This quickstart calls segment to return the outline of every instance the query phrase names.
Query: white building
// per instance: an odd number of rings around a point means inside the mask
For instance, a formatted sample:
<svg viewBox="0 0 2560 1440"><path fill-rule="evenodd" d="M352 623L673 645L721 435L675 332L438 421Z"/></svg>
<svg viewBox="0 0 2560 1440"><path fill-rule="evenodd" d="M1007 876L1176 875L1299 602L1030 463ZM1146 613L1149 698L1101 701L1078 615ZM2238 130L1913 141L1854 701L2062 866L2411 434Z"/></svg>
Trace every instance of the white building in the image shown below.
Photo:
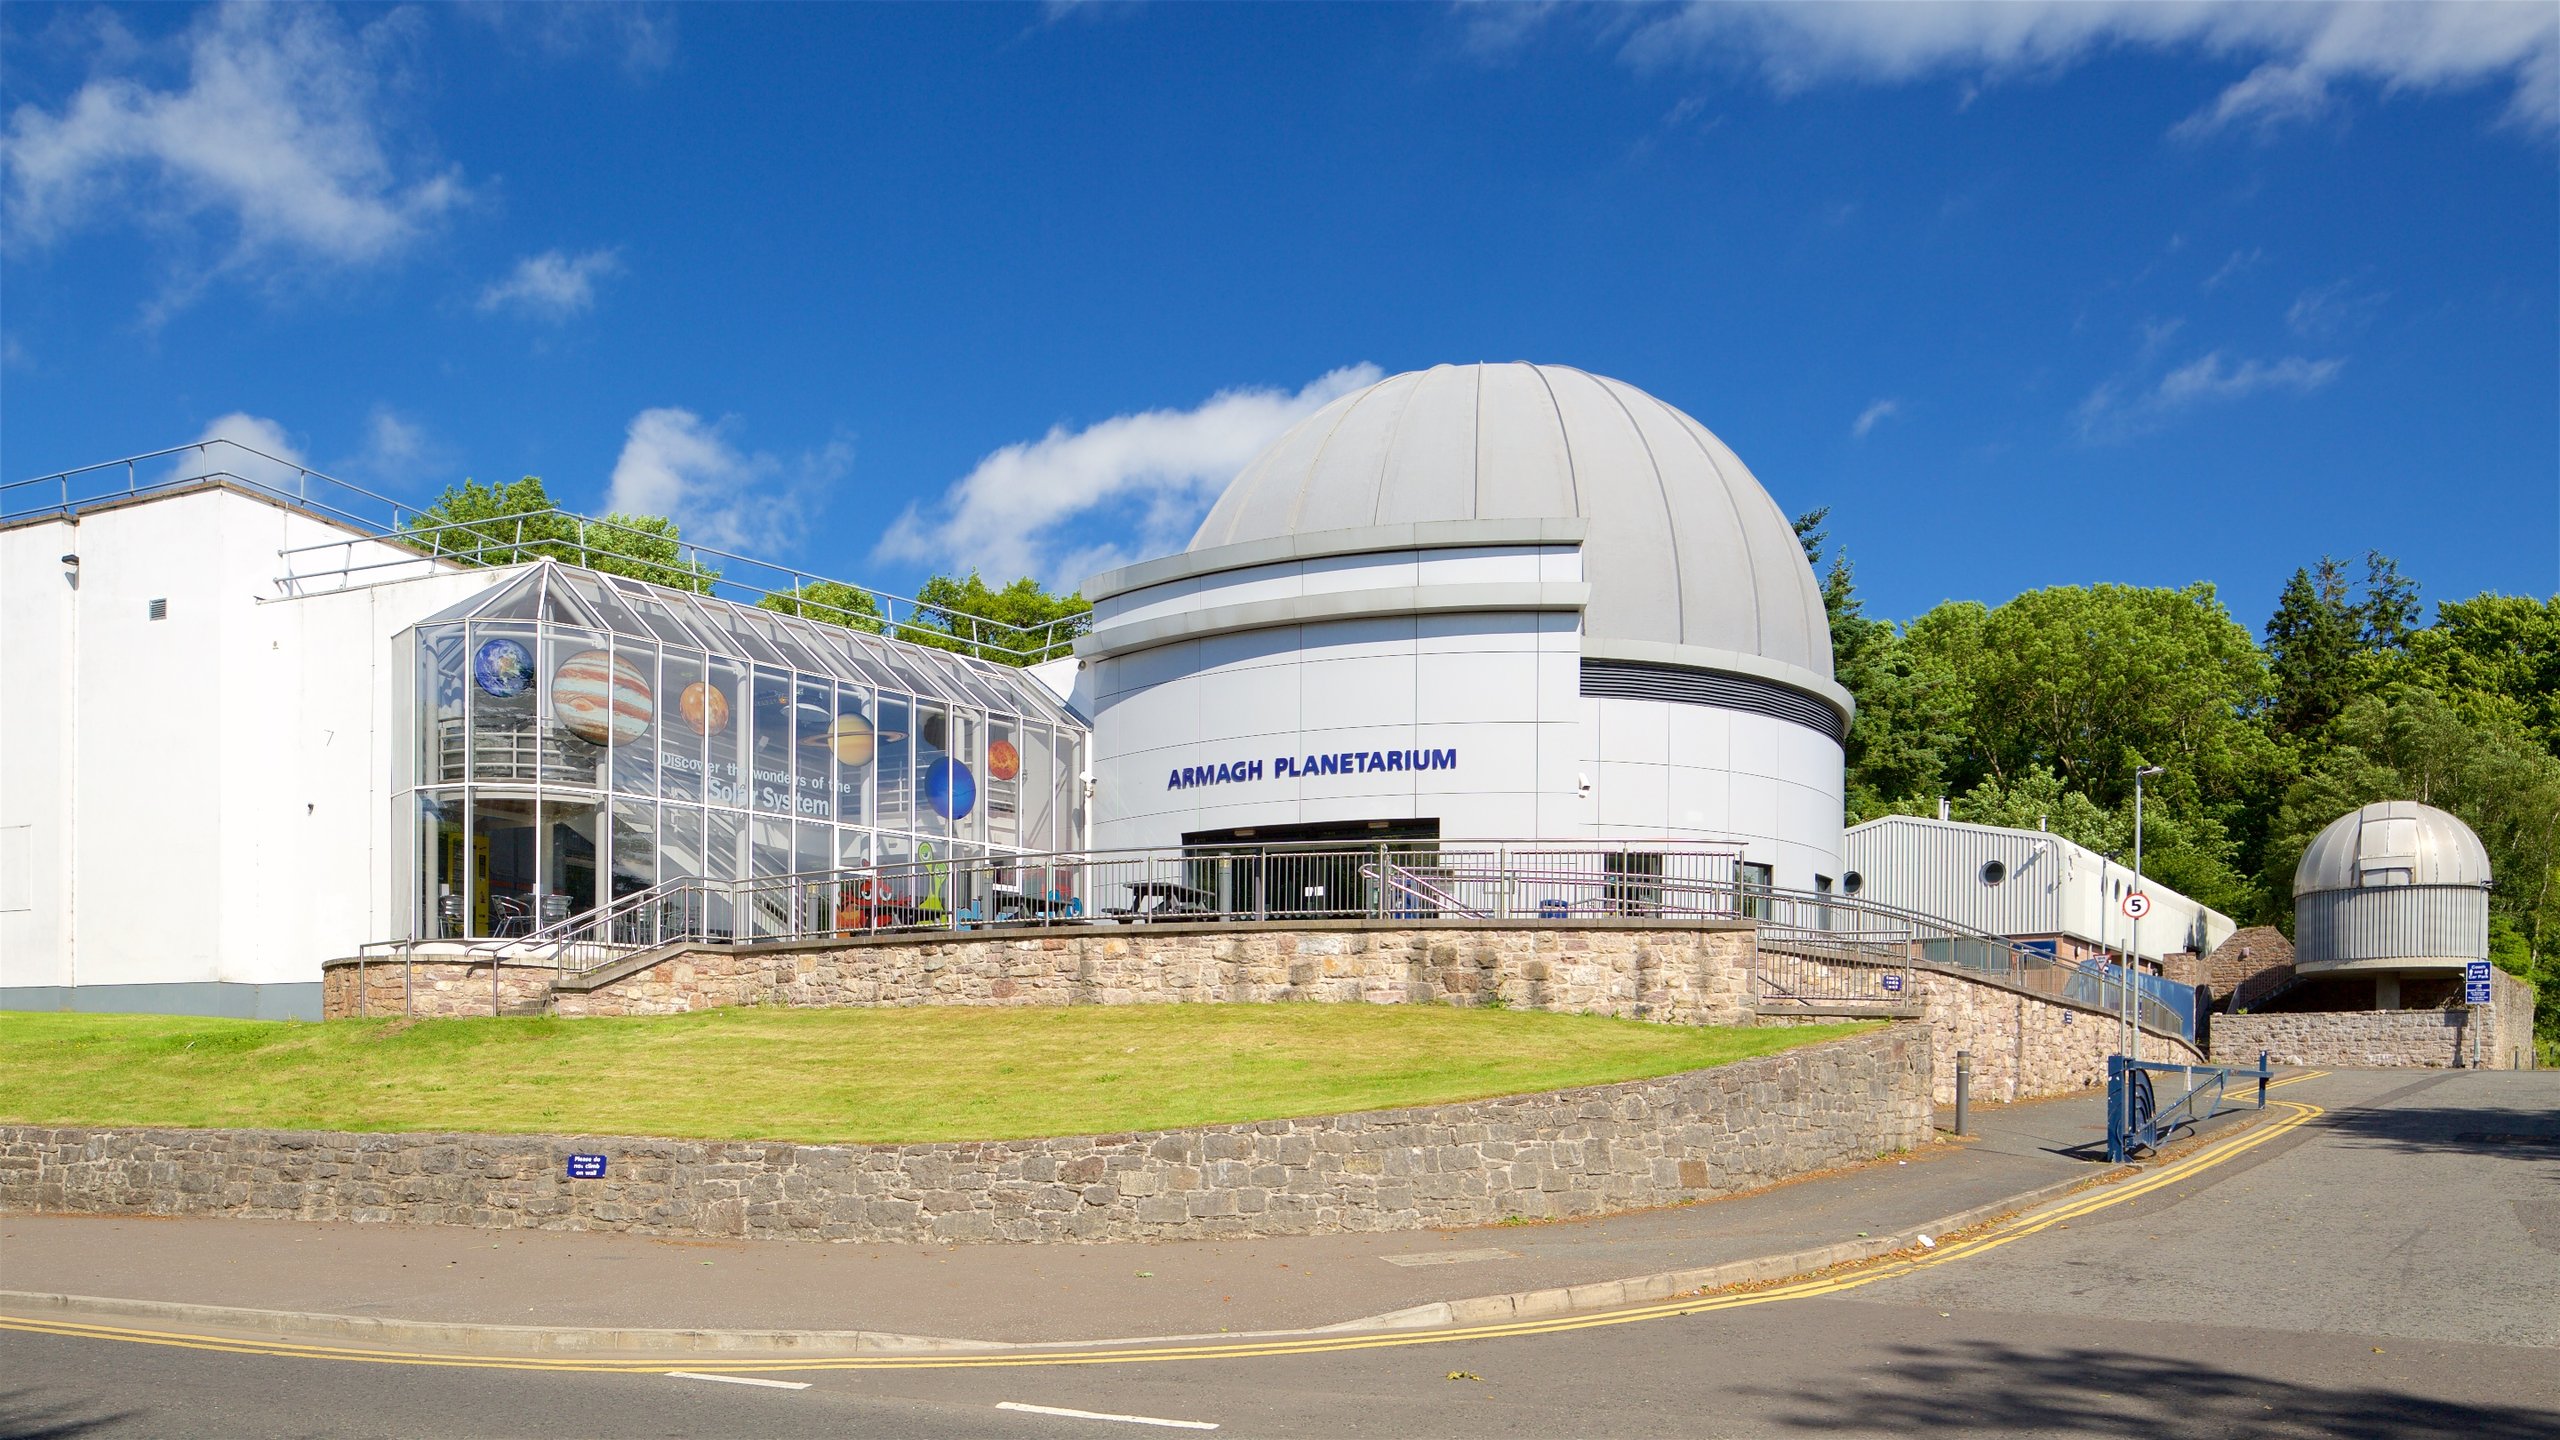
<svg viewBox="0 0 2560 1440"><path fill-rule="evenodd" d="M1729 844L1744 882L1828 891L1841 873L1842 747L1852 701L1832 677L1827 619L1818 586L1788 520L1734 453L1690 416L1628 385L1563 367L1486 363L1397 375L1332 403L1292 429L1232 482L1185 552L1092 578L1083 591L1096 607L1073 696L1094 724L1095 845L1117 847L1436 837Z"/></svg>
<svg viewBox="0 0 2560 1440"><path fill-rule="evenodd" d="M1844 891L1864 901L1913 912L2005 938L2045 944L2060 960L2131 952L2157 968L2169 955L2209 955L2237 928L2234 920L2148 877L2138 886L2151 902L2138 926L2125 914L2124 897L2136 887L2132 867L2047 832L1908 816L1886 816L1846 830Z"/></svg>
<svg viewBox="0 0 2560 1440"><path fill-rule="evenodd" d="M1081 841L1083 728L1048 689L1015 669L548 560L478 567L426 555L350 510L373 499L290 469L263 483L190 467L102 493L11 485L0 514L0 1007L318 1017L320 964L381 940L502 938L680 875L739 880L883 863L1074 848ZM213 462L269 475L264 457L220 454Z"/></svg>

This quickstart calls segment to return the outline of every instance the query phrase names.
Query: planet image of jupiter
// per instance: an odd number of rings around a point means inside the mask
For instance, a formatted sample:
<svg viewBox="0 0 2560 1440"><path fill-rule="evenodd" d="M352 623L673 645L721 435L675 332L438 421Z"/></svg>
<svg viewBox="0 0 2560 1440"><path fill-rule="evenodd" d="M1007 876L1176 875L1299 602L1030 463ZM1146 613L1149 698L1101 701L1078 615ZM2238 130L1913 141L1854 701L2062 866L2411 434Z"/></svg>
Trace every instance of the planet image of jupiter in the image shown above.
<svg viewBox="0 0 2560 1440"><path fill-rule="evenodd" d="M848 713L835 717L826 734L838 761L845 767L858 767L872 763L875 751L875 731L870 721L858 714Z"/></svg>
<svg viewBox="0 0 2560 1440"><path fill-rule="evenodd" d="M697 681L686 686L680 695L680 712L687 726L697 735L721 734L729 727L730 707L727 697L721 690L707 682Z"/></svg>
<svg viewBox="0 0 2560 1440"><path fill-rule="evenodd" d="M563 726L581 738L598 745L633 743L646 733L654 717L654 696L640 671L626 660L602 650L585 650L572 655L556 670L551 687L552 713Z"/></svg>
<svg viewBox="0 0 2560 1440"><path fill-rule="evenodd" d="M1017 747L1011 742L999 739L991 742L987 757L987 767L990 777L999 781L1012 781L1020 774L1020 757Z"/></svg>

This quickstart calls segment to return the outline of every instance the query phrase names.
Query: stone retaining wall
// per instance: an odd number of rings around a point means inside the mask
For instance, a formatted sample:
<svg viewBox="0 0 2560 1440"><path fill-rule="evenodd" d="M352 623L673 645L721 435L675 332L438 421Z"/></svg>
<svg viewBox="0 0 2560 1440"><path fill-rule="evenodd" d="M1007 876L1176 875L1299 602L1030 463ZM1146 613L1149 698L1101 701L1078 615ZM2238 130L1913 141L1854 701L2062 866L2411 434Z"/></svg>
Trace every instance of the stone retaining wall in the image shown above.
<svg viewBox="0 0 2560 1440"><path fill-rule="evenodd" d="M1648 1081L1405 1110L1067 1139L867 1146L615 1138L0 1126L0 1210L195 1215L864 1241L1139 1240L1390 1230L1606 1213L1731 1194L1930 1141L1930 1038L1924 1027L1906 1024L1767 1057ZM568 1181L563 1166L572 1152L608 1156L604 1179Z"/></svg>
<svg viewBox="0 0 2560 1440"><path fill-rule="evenodd" d="M2477 1062L2481 1068L2512 1068L2520 1058L2525 1065L2533 1064L2532 1023L2535 993L2527 983L2502 971L2493 972L2492 1004L2425 1010L2312 1011L2217 1015L2212 1018L2211 1043L2215 1063L2254 1065L2263 1051L2274 1064L2354 1068L2467 1068Z"/></svg>
<svg viewBox="0 0 2560 1440"><path fill-rule="evenodd" d="M691 951L590 991L560 990L548 997L551 1011L568 1016L672 1014L719 1006L758 1004L859 1007L1303 1001L1358 1003L1483 1003L1496 997L1511 1007L1699 1024L1748 1024L1753 927L1600 922L1571 928L1446 922L1397 926L1316 921L1252 928L1170 924L928 936L896 935ZM489 968L448 960L368 962L360 988L353 960L325 966L327 1016L490 1014ZM541 1003L513 988L548 972L507 967L502 978L502 1006Z"/></svg>

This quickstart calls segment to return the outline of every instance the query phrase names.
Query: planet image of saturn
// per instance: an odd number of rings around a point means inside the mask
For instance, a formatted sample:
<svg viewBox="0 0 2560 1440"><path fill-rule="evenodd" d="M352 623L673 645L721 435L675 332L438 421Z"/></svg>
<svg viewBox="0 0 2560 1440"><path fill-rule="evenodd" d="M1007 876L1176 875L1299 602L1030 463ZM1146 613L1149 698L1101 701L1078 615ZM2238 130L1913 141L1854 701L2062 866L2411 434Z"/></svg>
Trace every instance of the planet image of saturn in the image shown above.
<svg viewBox="0 0 2560 1440"><path fill-rule="evenodd" d="M1020 757L1017 747L1009 741L999 739L991 742L987 757L987 767L990 778L999 781L1010 781L1016 779L1020 771Z"/></svg>
<svg viewBox="0 0 2560 1440"><path fill-rule="evenodd" d="M868 719L857 713L846 713L835 717L826 733L826 738L840 764L846 767L858 767L870 764L874 757L876 745L874 727Z"/></svg>
<svg viewBox="0 0 2560 1440"><path fill-rule="evenodd" d="M624 659L602 650L585 650L572 655L556 670L550 690L554 716L570 732L596 745L633 743L646 733L654 717L654 698L647 682L638 669Z"/></svg>
<svg viewBox="0 0 2560 1440"><path fill-rule="evenodd" d="M684 722L696 735L710 735L722 733L729 727L730 705L725 693L707 682L697 681L686 686L680 694L679 708Z"/></svg>

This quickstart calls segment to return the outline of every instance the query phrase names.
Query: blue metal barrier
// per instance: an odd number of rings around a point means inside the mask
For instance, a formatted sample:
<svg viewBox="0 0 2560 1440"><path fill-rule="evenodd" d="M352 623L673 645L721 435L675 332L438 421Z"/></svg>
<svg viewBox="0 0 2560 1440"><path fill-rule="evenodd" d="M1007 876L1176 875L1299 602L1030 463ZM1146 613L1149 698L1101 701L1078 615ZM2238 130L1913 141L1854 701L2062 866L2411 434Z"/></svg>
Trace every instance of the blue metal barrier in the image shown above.
<svg viewBox="0 0 2560 1440"><path fill-rule="evenodd" d="M2191 1128L2221 1112L2230 1079L2256 1080L2256 1108L2264 1109L2271 1071L2264 1051L2255 1070L2134 1061L2119 1053L2108 1058L2108 1155L2110 1162L2123 1163L2142 1151L2157 1150L2164 1138L2181 1128ZM2188 1088L2165 1108L2158 1104L2153 1075L2182 1076Z"/></svg>

